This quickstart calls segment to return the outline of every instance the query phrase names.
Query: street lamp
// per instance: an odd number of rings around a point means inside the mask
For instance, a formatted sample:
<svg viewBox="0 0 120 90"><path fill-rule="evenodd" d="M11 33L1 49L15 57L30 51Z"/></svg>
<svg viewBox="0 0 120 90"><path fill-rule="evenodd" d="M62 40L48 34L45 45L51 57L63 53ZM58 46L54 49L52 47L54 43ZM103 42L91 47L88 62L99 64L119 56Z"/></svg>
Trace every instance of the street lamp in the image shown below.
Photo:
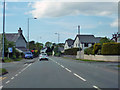
<svg viewBox="0 0 120 90"><path fill-rule="evenodd" d="M60 38L60 34L59 33L55 33L57 36L58 34L58 43L59 45Z"/></svg>
<svg viewBox="0 0 120 90"><path fill-rule="evenodd" d="M4 63L4 49L5 51L4 46L4 40L5 28L5 0L4 0L3 7L4 5L3 10L3 43L2 56L2 60Z"/></svg>
<svg viewBox="0 0 120 90"><path fill-rule="evenodd" d="M29 50L29 20L32 19L38 19L36 18L28 18L28 52Z"/></svg>

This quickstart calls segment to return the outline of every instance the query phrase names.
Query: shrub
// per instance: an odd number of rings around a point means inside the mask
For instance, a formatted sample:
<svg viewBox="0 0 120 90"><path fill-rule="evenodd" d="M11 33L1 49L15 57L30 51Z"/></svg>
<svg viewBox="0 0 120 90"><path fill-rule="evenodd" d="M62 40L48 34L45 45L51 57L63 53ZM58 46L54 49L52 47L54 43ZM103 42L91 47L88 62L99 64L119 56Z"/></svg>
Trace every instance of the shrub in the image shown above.
<svg viewBox="0 0 120 90"><path fill-rule="evenodd" d="M110 42L112 43L104 43L102 47L101 54L106 55L120 55L120 43Z"/></svg>
<svg viewBox="0 0 120 90"><path fill-rule="evenodd" d="M91 53L92 55L93 46L90 47L85 49L84 50L84 54L90 55Z"/></svg>
<svg viewBox="0 0 120 90"><path fill-rule="evenodd" d="M77 51L79 51L79 48L72 48L65 50L64 54L67 55L77 55Z"/></svg>
<svg viewBox="0 0 120 90"><path fill-rule="evenodd" d="M93 46L92 54L95 54L93 55L98 54L98 50L100 55L101 44L99 43L95 43Z"/></svg>

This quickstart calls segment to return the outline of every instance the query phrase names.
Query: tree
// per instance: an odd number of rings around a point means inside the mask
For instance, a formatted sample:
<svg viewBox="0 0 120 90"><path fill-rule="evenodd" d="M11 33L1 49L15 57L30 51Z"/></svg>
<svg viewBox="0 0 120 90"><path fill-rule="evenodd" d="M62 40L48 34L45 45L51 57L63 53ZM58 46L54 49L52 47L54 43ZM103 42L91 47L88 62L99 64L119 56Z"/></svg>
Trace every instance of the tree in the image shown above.
<svg viewBox="0 0 120 90"><path fill-rule="evenodd" d="M105 37L103 38L101 38L100 43L102 46L103 44L104 43L113 42L115 41L108 39L110 38Z"/></svg>
<svg viewBox="0 0 120 90"><path fill-rule="evenodd" d="M46 42L45 45L47 47L51 47L52 46L52 42Z"/></svg>

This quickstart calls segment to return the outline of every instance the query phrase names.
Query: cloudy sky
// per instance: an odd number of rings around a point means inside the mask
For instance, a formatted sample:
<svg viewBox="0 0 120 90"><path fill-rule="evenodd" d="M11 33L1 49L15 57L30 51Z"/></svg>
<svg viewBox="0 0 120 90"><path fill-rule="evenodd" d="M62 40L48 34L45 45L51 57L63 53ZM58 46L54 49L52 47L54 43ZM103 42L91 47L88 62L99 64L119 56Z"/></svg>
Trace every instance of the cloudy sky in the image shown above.
<svg viewBox="0 0 120 90"><path fill-rule="evenodd" d="M66 0L66 2L62 0L61 2L56 0L52 0L51 2L46 0L34 0L34 2L31 1L33 0L29 0L29 2L21 2L18 0L9 0L9 2L6 0L6 24L5 29L6 33L17 33L18 28L21 27L23 31L23 33L27 40L27 19L36 17L38 19L30 19L30 40L33 40L44 43L47 41L49 41L57 43L57 35L54 33L59 33L60 35L60 42L65 42L66 39L70 38L74 39L77 33L77 26L80 25L81 27L81 34L92 34L96 36L97 37L102 37L106 36L110 38L112 37L112 34L118 31L118 17L117 19L118 13L118 3L116 2L87 2L89 0L85 0L86 2L79 2L79 0L74 1L74 2L71 0L68 1ZM1 22L0 23L0 27L2 27L2 17L3 2L0 2L0 18ZM0 33L2 33L2 28L0 29Z"/></svg>

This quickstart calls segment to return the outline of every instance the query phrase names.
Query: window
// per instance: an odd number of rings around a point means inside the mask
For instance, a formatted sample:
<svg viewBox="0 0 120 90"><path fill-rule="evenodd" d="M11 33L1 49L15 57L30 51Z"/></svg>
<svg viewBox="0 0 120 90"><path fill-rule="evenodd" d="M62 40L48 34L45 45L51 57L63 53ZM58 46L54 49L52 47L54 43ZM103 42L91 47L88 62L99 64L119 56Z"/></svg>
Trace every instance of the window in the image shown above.
<svg viewBox="0 0 120 90"><path fill-rule="evenodd" d="M84 47L88 47L88 43L84 43Z"/></svg>

